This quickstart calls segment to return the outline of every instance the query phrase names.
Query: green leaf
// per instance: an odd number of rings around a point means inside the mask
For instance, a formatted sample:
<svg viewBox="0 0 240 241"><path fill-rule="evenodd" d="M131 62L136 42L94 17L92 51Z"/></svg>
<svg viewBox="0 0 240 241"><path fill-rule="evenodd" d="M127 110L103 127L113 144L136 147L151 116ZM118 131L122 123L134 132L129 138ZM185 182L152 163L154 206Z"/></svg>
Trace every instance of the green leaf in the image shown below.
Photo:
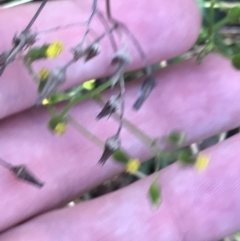
<svg viewBox="0 0 240 241"><path fill-rule="evenodd" d="M240 234L239 230L236 234L235 232L235 237L240 238Z"/></svg>
<svg viewBox="0 0 240 241"><path fill-rule="evenodd" d="M237 53L234 57L233 55L232 62L233 66L237 69L240 70L240 52L238 55Z"/></svg>
<svg viewBox="0 0 240 241"><path fill-rule="evenodd" d="M191 151L189 150L183 150L179 153L178 160L185 164L191 164L195 163L195 159L192 155Z"/></svg>
<svg viewBox="0 0 240 241"><path fill-rule="evenodd" d="M231 9L230 10L227 15L228 22L234 24L236 24L240 22L240 7L234 7Z"/></svg>
<svg viewBox="0 0 240 241"><path fill-rule="evenodd" d="M149 194L151 201L154 206L159 207L159 206L161 202L161 190L158 184L157 185L157 180L155 179L152 183L149 189Z"/></svg>
<svg viewBox="0 0 240 241"><path fill-rule="evenodd" d="M49 46L50 45L42 45L44 46L40 47L31 48L26 55L27 59L28 59L32 62L39 59L45 58L47 57L46 55L46 51Z"/></svg>
<svg viewBox="0 0 240 241"><path fill-rule="evenodd" d="M180 131L172 131L168 136L168 141L173 144L178 146L182 145L185 139L185 133Z"/></svg>
<svg viewBox="0 0 240 241"><path fill-rule="evenodd" d="M128 162L130 158L131 157L126 156L128 155L121 150L119 148L118 150L114 152L112 156L113 156L116 161L120 162L125 164L128 163Z"/></svg>

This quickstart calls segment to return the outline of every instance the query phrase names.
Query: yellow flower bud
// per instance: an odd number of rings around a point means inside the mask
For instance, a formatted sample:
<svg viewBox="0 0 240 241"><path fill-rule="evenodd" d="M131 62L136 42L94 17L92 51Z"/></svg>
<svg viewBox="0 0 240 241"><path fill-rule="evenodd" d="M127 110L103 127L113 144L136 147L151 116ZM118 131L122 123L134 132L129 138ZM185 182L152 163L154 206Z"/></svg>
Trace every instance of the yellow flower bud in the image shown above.
<svg viewBox="0 0 240 241"><path fill-rule="evenodd" d="M97 80L93 79L88 81L87 81L82 84L82 87L85 89L90 91L91 90L95 87L95 81Z"/></svg>
<svg viewBox="0 0 240 241"><path fill-rule="evenodd" d="M140 165L140 161L137 159L130 159L126 165L126 172L129 173L133 173L139 169L141 164Z"/></svg>
<svg viewBox="0 0 240 241"><path fill-rule="evenodd" d="M59 134L60 135L64 134L66 130L66 123L64 122L59 122L55 127L54 129L55 133Z"/></svg>
<svg viewBox="0 0 240 241"><path fill-rule="evenodd" d="M202 171L205 170L209 163L210 158L209 157L208 155L204 154L199 154L197 158L195 163L195 167L198 171Z"/></svg>
<svg viewBox="0 0 240 241"><path fill-rule="evenodd" d="M46 81L48 78L49 74L49 70L45 68L42 68L39 72L40 80L42 81Z"/></svg>
<svg viewBox="0 0 240 241"><path fill-rule="evenodd" d="M54 42L50 45L49 46L46 51L46 56L49 58L54 58L58 56L62 51L64 46L63 47L63 43L59 41L56 41Z"/></svg>
<svg viewBox="0 0 240 241"><path fill-rule="evenodd" d="M49 104L49 100L46 98L42 101L42 105L48 105Z"/></svg>

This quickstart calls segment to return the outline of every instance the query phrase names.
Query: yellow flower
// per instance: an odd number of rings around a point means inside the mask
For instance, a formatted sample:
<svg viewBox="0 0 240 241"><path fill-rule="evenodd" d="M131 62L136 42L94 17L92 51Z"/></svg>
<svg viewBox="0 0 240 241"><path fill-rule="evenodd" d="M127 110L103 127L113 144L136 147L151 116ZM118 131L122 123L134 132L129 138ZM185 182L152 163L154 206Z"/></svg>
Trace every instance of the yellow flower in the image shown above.
<svg viewBox="0 0 240 241"><path fill-rule="evenodd" d="M42 101L42 105L48 105L49 104L49 100L46 98Z"/></svg>
<svg viewBox="0 0 240 241"><path fill-rule="evenodd" d="M65 133L66 129L66 123L64 122L59 122L55 127L54 129L55 133L56 133L61 135Z"/></svg>
<svg viewBox="0 0 240 241"><path fill-rule="evenodd" d="M40 80L42 81L46 81L48 78L49 74L49 70L45 68L42 68L39 72Z"/></svg>
<svg viewBox="0 0 240 241"><path fill-rule="evenodd" d="M92 90L95 86L95 81L97 80L93 79L88 81L87 81L82 84L82 87L87 90Z"/></svg>
<svg viewBox="0 0 240 241"><path fill-rule="evenodd" d="M139 169L140 167L140 161L137 159L130 159L126 165L126 172L129 173L133 173Z"/></svg>
<svg viewBox="0 0 240 241"><path fill-rule="evenodd" d="M210 157L208 155L204 154L199 154L197 158L195 163L195 167L198 171L202 171L205 170L209 163Z"/></svg>
<svg viewBox="0 0 240 241"><path fill-rule="evenodd" d="M64 46L63 47L63 43L59 41L56 41L54 42L50 45L49 46L46 51L46 56L49 58L54 58L58 56L62 51Z"/></svg>

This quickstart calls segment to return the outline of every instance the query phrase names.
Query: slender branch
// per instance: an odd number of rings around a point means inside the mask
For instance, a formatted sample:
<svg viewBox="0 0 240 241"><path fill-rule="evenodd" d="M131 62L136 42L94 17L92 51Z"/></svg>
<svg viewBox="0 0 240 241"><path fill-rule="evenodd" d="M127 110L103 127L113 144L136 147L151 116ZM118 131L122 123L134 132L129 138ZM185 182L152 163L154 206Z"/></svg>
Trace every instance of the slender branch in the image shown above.
<svg viewBox="0 0 240 241"><path fill-rule="evenodd" d="M63 30L74 27L79 27L81 25L86 25L87 21L83 22L80 22L72 23L62 26L58 26L48 29L43 30L36 32L39 34L43 34L47 33L54 32L61 30Z"/></svg>
<svg viewBox="0 0 240 241"><path fill-rule="evenodd" d="M97 7L97 0L93 0L92 11L90 15L88 21L87 19L87 24L86 29L81 41L77 46L76 48L79 49L77 48L81 49L86 37L90 30L90 24L92 20L95 13L96 13Z"/></svg>
<svg viewBox="0 0 240 241"><path fill-rule="evenodd" d="M104 142L99 138L95 135L93 134L89 131L83 126L79 123L70 115L68 115L66 119L67 119L68 123L70 124L79 132L89 140L99 147L102 148L104 148Z"/></svg>
<svg viewBox="0 0 240 241"><path fill-rule="evenodd" d="M101 21L103 25L106 30L106 32L109 28L109 27L108 23L104 17L104 16L98 9L97 13L97 17L98 16L100 21ZM113 32L109 33L109 37L111 44L112 47L114 52L118 51L117 50L117 46L116 41L113 34L111 33Z"/></svg>
<svg viewBox="0 0 240 241"><path fill-rule="evenodd" d="M212 42L213 40L213 33L214 23L215 11L214 7L215 3L215 0L211 0L210 13L210 24L208 34L209 40L210 38Z"/></svg>
<svg viewBox="0 0 240 241"><path fill-rule="evenodd" d="M109 19L112 19L111 12L110 0L106 0L106 5L107 15Z"/></svg>
<svg viewBox="0 0 240 241"><path fill-rule="evenodd" d="M40 6L37 11L34 15L32 19L31 19L29 23L23 31L24 32L25 32L29 31L32 26L38 17L42 10L46 4L48 0L43 0Z"/></svg>
<svg viewBox="0 0 240 241"><path fill-rule="evenodd" d="M148 176L143 173L139 171L136 171L131 174L137 177L137 178L142 179Z"/></svg>
<svg viewBox="0 0 240 241"><path fill-rule="evenodd" d="M124 127L126 127L132 133L136 136L144 143L149 147L151 147L154 141L154 140L143 131L137 127L137 125L132 124L130 121L125 118L123 118L123 123ZM118 113L113 113L112 115L114 119L119 120L120 120L120 117ZM97 103L98 103L102 106L104 106L104 102L101 98L97 98L99 99L96 99Z"/></svg>
<svg viewBox="0 0 240 241"><path fill-rule="evenodd" d="M5 168L9 170L11 170L13 166L9 163L0 158L0 165Z"/></svg>
<svg viewBox="0 0 240 241"><path fill-rule="evenodd" d="M107 14L109 21L113 22L115 24L119 25L119 27L123 29L123 30L127 35L132 42L138 53L146 69L146 73L147 75L151 75L152 73L152 71L148 60L140 44L136 38L127 27L126 25L119 21L113 18L112 19L111 12L110 0L106 0L106 8Z"/></svg>
<svg viewBox="0 0 240 241"><path fill-rule="evenodd" d="M104 90L110 87L111 85L110 81L106 82L94 90L89 93L86 94L78 97L73 98L65 107L61 114L59 115L62 117L64 117L72 107L73 106L80 102L90 98L92 98L99 94Z"/></svg>
<svg viewBox="0 0 240 241"><path fill-rule="evenodd" d="M120 80L120 92L121 104L120 117L119 115L120 119L119 127L116 134L118 136L119 136L122 129L123 124L124 112L125 102L124 104L125 100L125 84L123 76L122 76Z"/></svg>

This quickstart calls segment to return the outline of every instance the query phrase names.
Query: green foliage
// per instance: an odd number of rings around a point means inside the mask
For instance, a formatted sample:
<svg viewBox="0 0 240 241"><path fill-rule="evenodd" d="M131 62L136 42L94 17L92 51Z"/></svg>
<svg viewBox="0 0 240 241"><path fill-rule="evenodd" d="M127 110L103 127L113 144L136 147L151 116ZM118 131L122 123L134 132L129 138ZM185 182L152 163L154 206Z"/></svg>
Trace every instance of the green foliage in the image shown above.
<svg viewBox="0 0 240 241"><path fill-rule="evenodd" d="M237 69L240 70L240 52L238 55L237 53L234 57L233 55L232 62L233 66Z"/></svg>
<svg viewBox="0 0 240 241"><path fill-rule="evenodd" d="M185 133L180 131L172 131L168 136L168 141L173 144L178 146L182 145L185 139Z"/></svg>
<svg viewBox="0 0 240 241"><path fill-rule="evenodd" d="M185 164L193 164L195 163L195 159L192 155L191 151L187 149L186 149L184 150L183 150L179 153L178 160Z"/></svg>
<svg viewBox="0 0 240 241"><path fill-rule="evenodd" d="M152 183L149 189L149 196L153 205L157 207L160 205L161 201L161 190L157 182L156 177L155 179Z"/></svg>
<svg viewBox="0 0 240 241"><path fill-rule="evenodd" d="M122 150L119 149L112 154L114 155L112 155L115 160L121 163L127 164L130 158L127 154L122 151Z"/></svg>
<svg viewBox="0 0 240 241"><path fill-rule="evenodd" d="M35 60L44 59L42 58L47 58L46 52L49 46L49 45L44 44L46 45L44 45L40 47L35 47L30 49L26 55L26 57L30 62L34 62Z"/></svg>
<svg viewBox="0 0 240 241"><path fill-rule="evenodd" d="M230 10L227 15L227 19L229 23L233 24L237 24L240 23L240 7L234 7L231 9Z"/></svg>

